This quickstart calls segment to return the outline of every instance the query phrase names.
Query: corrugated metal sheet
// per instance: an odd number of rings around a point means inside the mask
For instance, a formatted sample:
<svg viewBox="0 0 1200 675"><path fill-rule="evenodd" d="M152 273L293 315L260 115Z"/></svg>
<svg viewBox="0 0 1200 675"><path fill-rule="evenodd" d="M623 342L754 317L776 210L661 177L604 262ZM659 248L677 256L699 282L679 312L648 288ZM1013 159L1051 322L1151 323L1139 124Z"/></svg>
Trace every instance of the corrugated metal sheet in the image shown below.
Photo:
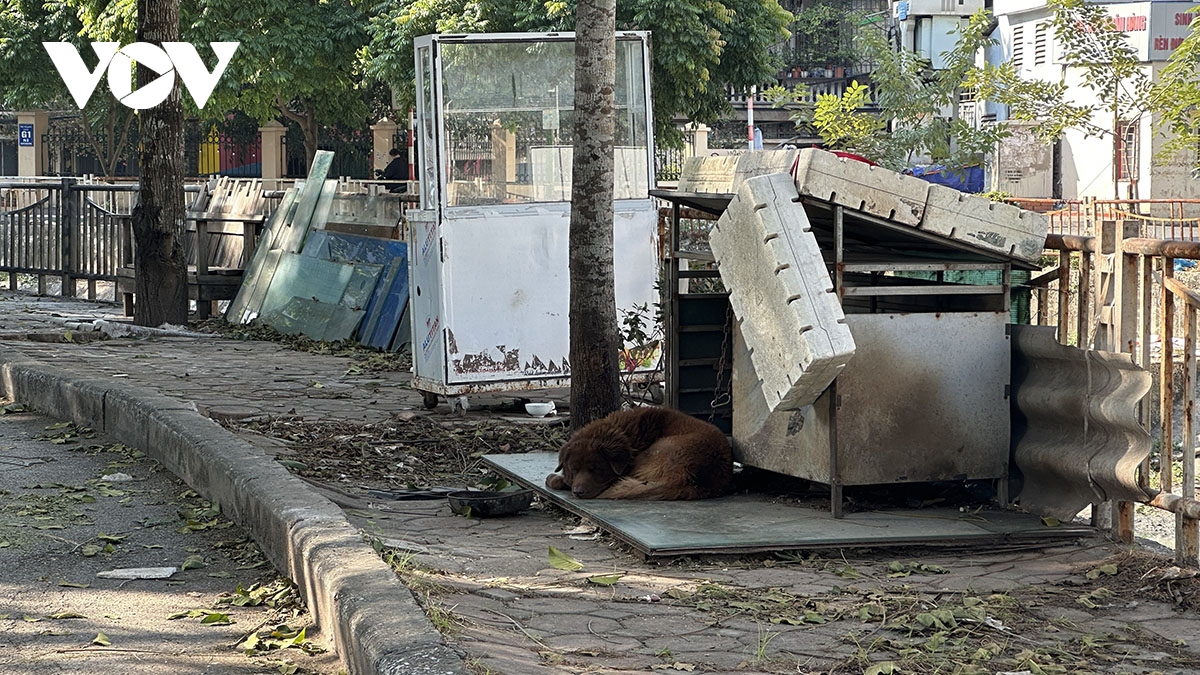
<svg viewBox="0 0 1200 675"><path fill-rule="evenodd" d="M1025 510L1067 521L1090 503L1114 500L1146 501L1149 497L1137 484L1136 470L1150 452L1150 437L1137 420L1137 405L1151 387L1151 374L1133 364L1127 354L1083 350L1057 343L1053 327L1012 326L1013 372L1013 424L1014 458L1025 479L1017 500Z"/></svg>

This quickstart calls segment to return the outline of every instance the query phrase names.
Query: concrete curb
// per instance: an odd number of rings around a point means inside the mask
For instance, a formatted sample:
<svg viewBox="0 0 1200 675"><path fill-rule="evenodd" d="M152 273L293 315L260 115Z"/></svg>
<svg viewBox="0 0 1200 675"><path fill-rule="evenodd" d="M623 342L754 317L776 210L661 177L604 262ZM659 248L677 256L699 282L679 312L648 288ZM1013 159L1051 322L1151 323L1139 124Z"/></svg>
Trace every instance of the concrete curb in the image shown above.
<svg viewBox="0 0 1200 675"><path fill-rule="evenodd" d="M81 377L37 361L0 355L0 392L44 414L102 431L107 437L143 451L173 472L199 493L219 504L223 512L252 536L278 571L296 581L321 630L331 638L345 666L354 675L466 675L460 655L445 645L409 591L332 502L263 453L197 412L192 404L107 379Z"/></svg>

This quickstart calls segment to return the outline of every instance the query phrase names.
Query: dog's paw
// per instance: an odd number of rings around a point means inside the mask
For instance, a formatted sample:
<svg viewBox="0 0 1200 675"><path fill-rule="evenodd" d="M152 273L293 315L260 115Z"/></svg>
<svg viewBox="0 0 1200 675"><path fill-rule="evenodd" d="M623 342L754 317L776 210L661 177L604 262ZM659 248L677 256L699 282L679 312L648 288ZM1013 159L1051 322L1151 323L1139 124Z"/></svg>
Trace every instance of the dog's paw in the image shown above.
<svg viewBox="0 0 1200 675"><path fill-rule="evenodd" d="M545 483L548 488L555 490L566 490L571 489L569 485L561 475L556 473L552 473L547 476Z"/></svg>

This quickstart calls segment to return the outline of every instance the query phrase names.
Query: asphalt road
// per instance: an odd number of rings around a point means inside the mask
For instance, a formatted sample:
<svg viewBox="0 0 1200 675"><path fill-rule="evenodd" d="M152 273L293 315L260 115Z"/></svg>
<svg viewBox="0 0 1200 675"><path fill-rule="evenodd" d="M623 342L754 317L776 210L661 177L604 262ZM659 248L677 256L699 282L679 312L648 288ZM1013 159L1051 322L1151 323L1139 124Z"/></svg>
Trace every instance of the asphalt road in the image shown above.
<svg viewBox="0 0 1200 675"><path fill-rule="evenodd" d="M311 653L328 646L313 631L311 617L245 534L166 470L137 451L0 401L0 530L0 674L19 675L120 673L141 675L207 673L235 675L339 672L337 658L329 652ZM177 568L165 579L117 579L97 576L116 569ZM259 636L259 648L246 655L247 637Z"/></svg>

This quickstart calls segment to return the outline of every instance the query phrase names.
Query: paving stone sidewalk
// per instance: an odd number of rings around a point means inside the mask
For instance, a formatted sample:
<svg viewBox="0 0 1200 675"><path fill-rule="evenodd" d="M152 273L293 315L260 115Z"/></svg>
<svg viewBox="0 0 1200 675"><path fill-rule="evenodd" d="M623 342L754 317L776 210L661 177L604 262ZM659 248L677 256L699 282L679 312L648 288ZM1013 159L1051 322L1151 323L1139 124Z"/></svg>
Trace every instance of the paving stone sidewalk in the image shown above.
<svg viewBox="0 0 1200 675"><path fill-rule="evenodd" d="M1128 577L1144 559L1100 538L1043 548L967 550L923 549L645 561L586 523L542 504L520 516L486 521L455 516L443 500L383 501L356 494L332 494L350 520L372 536L470 672L504 675L675 672L713 673L1032 672L1200 673L1200 619L1151 593L1111 592L1104 580ZM311 421L379 422L403 411L422 411L421 396L409 388L407 373L357 374L343 358L288 350L273 343L231 340L213 336L124 338L79 344L30 341L29 335L52 335L119 310L117 306L0 292L0 350L48 363L83 377L113 377L193 404L200 413L216 419L298 414ZM549 564L550 546L582 563L581 571L564 571ZM468 415L483 417L506 396L484 396ZM1136 570L1149 590L1159 588L1158 567ZM249 438L272 453L271 439ZM432 414L450 414L445 404Z"/></svg>

